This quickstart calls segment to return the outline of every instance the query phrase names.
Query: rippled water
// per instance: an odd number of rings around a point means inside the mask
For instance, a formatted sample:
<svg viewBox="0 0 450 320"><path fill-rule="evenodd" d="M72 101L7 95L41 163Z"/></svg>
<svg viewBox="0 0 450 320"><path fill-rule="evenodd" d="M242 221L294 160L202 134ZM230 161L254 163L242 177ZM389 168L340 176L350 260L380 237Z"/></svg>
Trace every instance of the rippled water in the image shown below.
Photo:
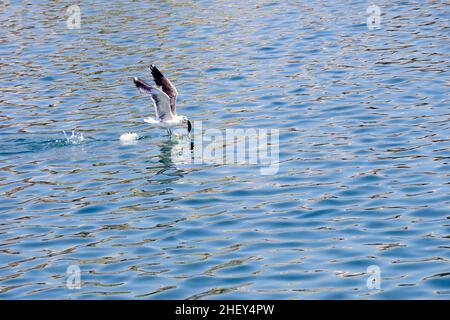
<svg viewBox="0 0 450 320"><path fill-rule="evenodd" d="M67 29L67 2L42 1L0 2L0 200L0 298L71 299L113 298L176 299L252 298L273 299L349 298L366 299L431 298L448 299L450 294L449 213L450 196L449 9L448 1L375 1L382 11L381 29L369 30L366 23L368 1L348 1L339 4L328 1L183 1L115 2L90 1L81 3L81 29ZM142 119L153 114L147 98L139 95L131 80L134 75L149 80L148 64L155 63L178 86L178 111L209 128L279 128L280 169L276 175L262 175L256 166L201 164L177 166L170 156L175 145L163 131L149 127ZM68 266L80 266L82 288L73 290L66 288ZM371 264L381 268L381 289L369 289L366 282ZM135 145L120 145L119 135L132 130L142 137ZM61 131L83 135L84 140L69 143Z"/></svg>

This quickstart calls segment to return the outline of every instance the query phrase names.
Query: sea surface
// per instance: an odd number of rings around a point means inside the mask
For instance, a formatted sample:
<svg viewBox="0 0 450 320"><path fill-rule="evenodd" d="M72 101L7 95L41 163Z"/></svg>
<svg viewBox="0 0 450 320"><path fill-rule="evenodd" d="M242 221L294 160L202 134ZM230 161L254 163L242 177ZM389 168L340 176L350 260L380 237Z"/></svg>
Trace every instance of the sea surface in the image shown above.
<svg viewBox="0 0 450 320"><path fill-rule="evenodd" d="M450 299L450 34L448 1L189 1L92 1L72 1L79 6L79 25L71 1L0 1L0 299ZM149 98L138 93L132 81L134 75L151 82L148 67L153 62L178 88L178 111L208 130L225 133L227 129L279 130L277 171L263 175L258 164L177 161L177 149L186 141L183 127L171 139L164 130L147 125L142 119L155 114ZM139 140L122 144L118 137L127 132L138 133ZM371 4L378 5L380 15L368 9Z"/></svg>

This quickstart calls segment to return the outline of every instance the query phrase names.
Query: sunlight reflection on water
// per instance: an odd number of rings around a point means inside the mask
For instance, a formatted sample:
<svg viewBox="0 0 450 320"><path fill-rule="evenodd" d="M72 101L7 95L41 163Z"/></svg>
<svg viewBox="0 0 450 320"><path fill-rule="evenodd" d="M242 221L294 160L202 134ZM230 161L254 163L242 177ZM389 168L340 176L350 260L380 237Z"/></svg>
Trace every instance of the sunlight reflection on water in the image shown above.
<svg viewBox="0 0 450 320"><path fill-rule="evenodd" d="M176 299L383 298L449 298L448 248L450 129L449 123L448 6L442 1L376 1L383 14L380 29L367 29L367 1L354 1L347 4L300 2L169 1L162 7L156 2L113 2L106 7L99 1L81 5L80 29L66 29L66 3L28 1L23 4L11 1L0 4L0 82L0 217L0 298L73 299L113 298ZM265 177L257 167L192 163L173 157L184 146L141 120L153 113L148 98L139 95L131 80L135 76L151 79L145 66L155 62L174 83L179 91L178 108L192 120L201 120L205 128L271 128L280 130L279 172ZM68 266L80 266L81 289L69 290L66 286ZM368 267L374 265L381 269L381 290L367 288ZM129 131L140 135L136 144L120 144L120 135ZM82 143L66 144L62 129L69 140Z"/></svg>

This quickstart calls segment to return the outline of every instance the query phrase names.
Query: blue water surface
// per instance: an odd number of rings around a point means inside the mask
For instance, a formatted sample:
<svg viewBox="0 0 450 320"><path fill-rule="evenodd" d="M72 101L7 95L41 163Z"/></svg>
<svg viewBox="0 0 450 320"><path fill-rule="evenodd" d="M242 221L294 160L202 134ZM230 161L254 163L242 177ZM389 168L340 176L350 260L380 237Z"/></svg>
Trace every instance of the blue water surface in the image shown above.
<svg viewBox="0 0 450 320"><path fill-rule="evenodd" d="M450 299L450 167L449 34L450 7L447 1L375 1L382 13L379 28L368 28L368 1L122 1L106 2L97 0L80 2L81 20L79 29L67 28L69 1L1 1L0 6L0 270L0 299L103 299L107 298L166 299ZM259 166L205 163L182 164L174 163L173 154L179 143L160 129L150 127L142 119L153 114L148 98L140 95L131 81L135 75L150 80L148 65L154 62L172 81L179 91L178 110L195 122L202 121L203 129L279 129L279 170L274 175L262 175ZM80 267L80 289L68 287L68 266ZM120 144L119 135L134 131L142 137L133 145ZM369 265L380 271L380 288L371 286ZM61 131L82 133L83 141L67 141Z"/></svg>

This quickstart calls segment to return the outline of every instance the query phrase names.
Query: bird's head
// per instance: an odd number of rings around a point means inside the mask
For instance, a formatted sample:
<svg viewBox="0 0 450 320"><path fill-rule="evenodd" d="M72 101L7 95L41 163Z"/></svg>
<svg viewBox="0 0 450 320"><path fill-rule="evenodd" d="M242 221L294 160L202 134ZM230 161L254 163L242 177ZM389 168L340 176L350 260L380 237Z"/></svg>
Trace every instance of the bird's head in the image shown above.
<svg viewBox="0 0 450 320"><path fill-rule="evenodd" d="M187 124L188 135L190 138L191 129L192 131L192 126L191 122L186 116L182 115L180 115L181 121L183 124Z"/></svg>

